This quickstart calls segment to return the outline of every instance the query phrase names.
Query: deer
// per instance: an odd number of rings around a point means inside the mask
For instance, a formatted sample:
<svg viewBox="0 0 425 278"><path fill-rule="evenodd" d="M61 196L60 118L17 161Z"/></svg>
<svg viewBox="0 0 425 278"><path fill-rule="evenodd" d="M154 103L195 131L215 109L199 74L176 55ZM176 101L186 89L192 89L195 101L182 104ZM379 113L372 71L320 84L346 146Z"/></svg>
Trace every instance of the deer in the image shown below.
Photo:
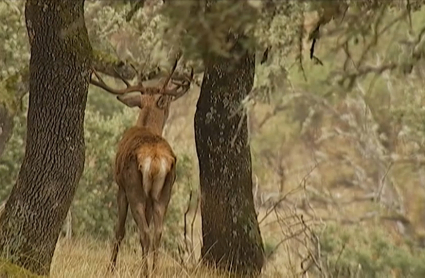
<svg viewBox="0 0 425 278"><path fill-rule="evenodd" d="M126 86L123 90L112 88L105 83L96 71L92 68L92 74L96 75L97 81L91 76L90 83L116 96L116 99L130 108L139 107L139 114L135 125L126 130L118 144L115 160L114 179L118 186L117 198L118 218L115 230L115 237L110 262L108 268L109 273L115 271L117 258L120 246L125 234L125 224L129 206L138 228L143 259L142 274L147 277L149 273L147 256L152 250L153 254L152 269L155 269L158 258L158 251L161 240L164 220L170 200L173 185L176 179L176 172L177 158L168 142L162 135L165 124L169 115L170 104L187 93L190 87L193 76L193 67L189 76L184 75L181 81L171 79L179 59L175 60L174 66L162 85L145 87L140 79L134 86L127 81L116 71L117 75ZM153 243L149 232L153 219ZM129 94L135 92L139 94Z"/></svg>

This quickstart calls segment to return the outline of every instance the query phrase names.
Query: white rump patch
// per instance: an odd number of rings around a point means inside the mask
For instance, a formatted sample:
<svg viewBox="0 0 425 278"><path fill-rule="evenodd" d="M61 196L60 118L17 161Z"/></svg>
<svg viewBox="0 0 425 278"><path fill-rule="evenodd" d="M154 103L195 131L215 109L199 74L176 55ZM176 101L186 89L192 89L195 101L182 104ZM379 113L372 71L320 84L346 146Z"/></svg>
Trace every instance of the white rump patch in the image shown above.
<svg viewBox="0 0 425 278"><path fill-rule="evenodd" d="M150 178L150 172L152 160L151 157L147 157L143 162L142 167L143 183L143 187L145 191L146 194L148 195L152 187L152 181Z"/></svg>
<svg viewBox="0 0 425 278"><path fill-rule="evenodd" d="M163 157L155 159L155 161L152 160L152 157L146 157L142 163L143 187L147 195L152 197L154 200L158 201L168 172L169 167L167 159ZM154 176L151 175L152 167L158 167L158 173Z"/></svg>
<svg viewBox="0 0 425 278"><path fill-rule="evenodd" d="M166 159L164 158L160 158L159 161L159 170L158 174L154 179L151 195L154 200L159 201L159 199L165 180L167 173L168 167L168 163Z"/></svg>

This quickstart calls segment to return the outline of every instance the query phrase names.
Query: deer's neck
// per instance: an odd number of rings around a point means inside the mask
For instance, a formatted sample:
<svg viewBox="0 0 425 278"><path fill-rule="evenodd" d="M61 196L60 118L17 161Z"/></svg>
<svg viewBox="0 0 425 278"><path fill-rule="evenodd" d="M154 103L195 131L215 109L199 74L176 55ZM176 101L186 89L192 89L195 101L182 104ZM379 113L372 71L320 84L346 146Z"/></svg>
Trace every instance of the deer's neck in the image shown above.
<svg viewBox="0 0 425 278"><path fill-rule="evenodd" d="M165 120L162 112L154 109L150 109L144 108L139 114L136 126L145 128L149 130L153 133L157 135L162 136L163 129Z"/></svg>

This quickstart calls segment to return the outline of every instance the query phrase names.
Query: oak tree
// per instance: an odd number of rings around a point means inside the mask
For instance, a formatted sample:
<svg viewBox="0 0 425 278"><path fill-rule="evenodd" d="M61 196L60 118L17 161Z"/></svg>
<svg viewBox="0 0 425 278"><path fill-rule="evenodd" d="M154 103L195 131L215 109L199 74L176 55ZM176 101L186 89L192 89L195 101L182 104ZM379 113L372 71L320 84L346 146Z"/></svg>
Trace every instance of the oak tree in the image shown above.
<svg viewBox="0 0 425 278"><path fill-rule="evenodd" d="M85 144L83 127L88 87L92 51L84 21L84 0L27 0L25 10L25 17L31 52L29 86L29 102L25 156L15 185L6 204L4 212L0 218L0 252L4 258L37 274L45 275L49 273L50 266L58 237L84 167Z"/></svg>

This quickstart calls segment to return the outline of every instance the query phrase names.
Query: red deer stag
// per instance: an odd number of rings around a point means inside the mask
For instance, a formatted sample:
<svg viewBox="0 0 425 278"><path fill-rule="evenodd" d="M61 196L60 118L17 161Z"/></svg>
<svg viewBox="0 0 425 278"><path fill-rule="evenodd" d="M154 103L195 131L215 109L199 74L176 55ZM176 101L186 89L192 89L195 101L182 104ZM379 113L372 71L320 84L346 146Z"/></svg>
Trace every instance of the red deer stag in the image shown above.
<svg viewBox="0 0 425 278"><path fill-rule="evenodd" d="M171 102L181 97L189 90L193 75L193 68L189 77L185 76L181 81L171 80L179 59L177 59L170 74L166 78L163 85L148 87L144 87L140 80L137 85L132 85L120 75L120 79L128 86L124 89L115 89L108 86L93 69L93 72L98 80L91 79L90 83L118 96L117 99L129 107L139 107L140 111L136 124L125 132L118 146L115 162L115 170L114 177L119 189L117 194L118 218L115 234L115 239L109 269L112 273L115 269L117 257L120 245L125 235L125 224L129 205L139 231L144 261L142 274L148 276L147 254L153 250L153 259L152 266L154 270L157 259L157 254L162 234L164 217L170 200L172 188L176 178L176 157L170 145L162 136L163 129L168 116ZM151 246L151 237L148 231L153 218L154 230L153 246ZM127 93L140 92L134 96Z"/></svg>

